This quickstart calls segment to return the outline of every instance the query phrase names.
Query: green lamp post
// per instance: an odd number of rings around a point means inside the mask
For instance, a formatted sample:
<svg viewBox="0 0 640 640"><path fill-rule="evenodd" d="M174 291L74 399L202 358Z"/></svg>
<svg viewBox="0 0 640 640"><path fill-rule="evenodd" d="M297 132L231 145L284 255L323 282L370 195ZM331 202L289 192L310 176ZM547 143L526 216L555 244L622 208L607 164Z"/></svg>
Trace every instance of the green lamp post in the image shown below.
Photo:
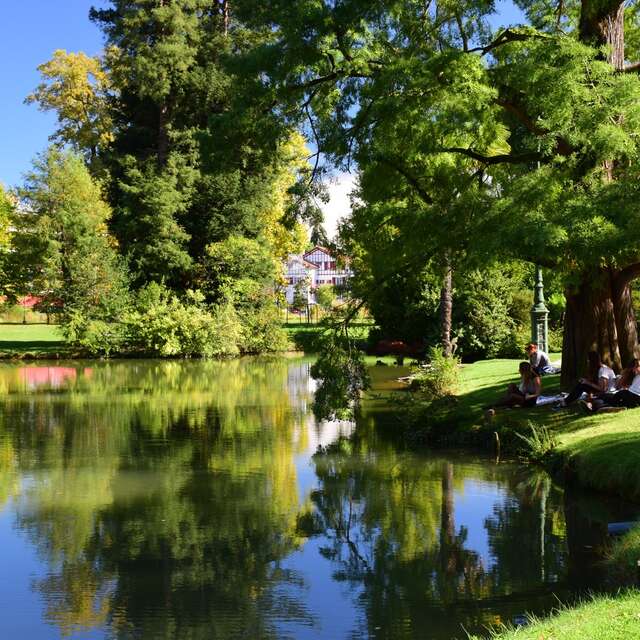
<svg viewBox="0 0 640 640"><path fill-rule="evenodd" d="M548 318L549 312L545 304L544 297L544 287L541 267L536 266L536 280L534 290L534 303L531 309L531 323L532 329L531 338L531 342L536 344L543 351L548 352Z"/></svg>

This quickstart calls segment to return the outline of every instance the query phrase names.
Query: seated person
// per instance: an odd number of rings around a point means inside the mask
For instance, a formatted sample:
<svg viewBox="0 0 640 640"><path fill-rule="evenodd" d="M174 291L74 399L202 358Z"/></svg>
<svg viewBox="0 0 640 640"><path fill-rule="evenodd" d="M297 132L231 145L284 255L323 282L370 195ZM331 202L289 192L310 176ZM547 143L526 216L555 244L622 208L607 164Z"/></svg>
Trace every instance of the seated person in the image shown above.
<svg viewBox="0 0 640 640"><path fill-rule="evenodd" d="M601 396L606 393L615 391L617 380L615 373L611 368L603 364L599 355L596 351L590 351L587 355L588 365L586 377L581 379L564 400L563 406L567 406L574 402L584 393L594 396Z"/></svg>
<svg viewBox="0 0 640 640"><path fill-rule="evenodd" d="M600 396L592 406L591 403L586 403L586 408L595 411L604 407L616 407L635 408L640 406L640 360L634 358L624 370L616 386L618 390L614 392L609 392Z"/></svg>
<svg viewBox="0 0 640 640"><path fill-rule="evenodd" d="M506 396L492 405L489 409L500 407L513 407L517 406L530 407L535 406L538 397L541 391L541 381L539 375L534 371L529 362L521 362L519 366L519 371L521 380L519 385L511 384L508 386Z"/></svg>
<svg viewBox="0 0 640 640"><path fill-rule="evenodd" d="M538 349L537 343L529 343L525 349L532 367L538 376L555 373L556 369L551 365L548 354L542 350Z"/></svg>

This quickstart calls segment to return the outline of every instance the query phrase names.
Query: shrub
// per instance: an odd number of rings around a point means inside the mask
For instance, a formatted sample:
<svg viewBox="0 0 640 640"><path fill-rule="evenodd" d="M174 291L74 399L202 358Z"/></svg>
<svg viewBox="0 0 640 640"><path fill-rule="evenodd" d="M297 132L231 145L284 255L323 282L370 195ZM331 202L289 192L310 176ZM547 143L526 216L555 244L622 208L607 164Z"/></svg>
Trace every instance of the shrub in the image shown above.
<svg viewBox="0 0 640 640"><path fill-rule="evenodd" d="M280 311L275 304L271 303L241 312L242 330L240 349L245 353L260 353L289 350L289 343L286 333L282 327Z"/></svg>
<svg viewBox="0 0 640 640"><path fill-rule="evenodd" d="M127 344L131 350L159 356L184 356L223 357L237 355L242 328L235 309L229 303L209 308L204 304L201 294L194 292L188 292L186 301L182 301L163 286L152 283L140 292L136 308L125 316Z"/></svg>
<svg viewBox="0 0 640 640"><path fill-rule="evenodd" d="M108 357L121 349L124 341L123 326L117 323L109 322L88 318L78 311L71 311L65 315L65 320L62 326L63 333L67 342L91 354Z"/></svg>
<svg viewBox="0 0 640 640"><path fill-rule="evenodd" d="M413 380L412 384L413 388L422 391L428 399L433 400L454 394L458 385L459 379L459 367L460 363L458 359L454 357L445 357L441 349L437 347L432 347L428 353L428 365L417 373Z"/></svg>
<svg viewBox="0 0 640 640"><path fill-rule="evenodd" d="M558 444L556 436L548 427L531 422L528 422L530 435L526 435L521 433L514 433L522 441L527 457L534 461L540 461L554 451Z"/></svg>

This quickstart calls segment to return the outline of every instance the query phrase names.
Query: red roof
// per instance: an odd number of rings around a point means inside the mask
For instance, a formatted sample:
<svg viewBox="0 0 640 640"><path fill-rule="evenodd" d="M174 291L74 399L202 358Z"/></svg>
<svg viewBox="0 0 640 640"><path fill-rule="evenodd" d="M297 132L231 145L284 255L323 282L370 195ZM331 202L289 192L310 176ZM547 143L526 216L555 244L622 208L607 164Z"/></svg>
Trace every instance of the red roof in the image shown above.
<svg viewBox="0 0 640 640"><path fill-rule="evenodd" d="M18 299L18 304L26 308L32 308L42 301L41 297L30 295L28 295Z"/></svg>
<svg viewBox="0 0 640 640"><path fill-rule="evenodd" d="M326 248L321 246L317 245L309 251L302 255L305 257L311 254L316 251L319 251L325 253L325 254L330 257L334 257L333 256L329 249Z"/></svg>

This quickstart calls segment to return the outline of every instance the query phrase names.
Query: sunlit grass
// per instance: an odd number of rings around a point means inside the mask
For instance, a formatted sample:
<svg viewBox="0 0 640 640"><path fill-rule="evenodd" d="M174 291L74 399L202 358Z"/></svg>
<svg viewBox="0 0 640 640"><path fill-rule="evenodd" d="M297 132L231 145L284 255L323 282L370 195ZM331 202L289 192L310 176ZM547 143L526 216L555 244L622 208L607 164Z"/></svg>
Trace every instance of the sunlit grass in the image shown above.
<svg viewBox="0 0 640 640"><path fill-rule="evenodd" d="M532 619L529 625L515 629L504 631L493 636L502 640L629 640L640 637L640 592L630 591L616 597L606 596L596 597L574 608L562 608L554 615L544 620Z"/></svg>
<svg viewBox="0 0 640 640"><path fill-rule="evenodd" d="M59 327L54 325L38 324L0 324L0 355L9 355L13 356L29 354L34 355L45 355L59 353L65 349L64 341Z"/></svg>
<svg viewBox="0 0 640 640"><path fill-rule="evenodd" d="M555 435L558 442L557 457L583 486L600 490L613 491L632 497L640 497L640 409L611 414L588 415L581 412L578 406L555 412L550 406L528 409L498 410L495 420L495 428L524 427L529 421L545 426ZM490 360L462 366L458 398L460 403L451 416L451 421L457 424L460 430L483 424L483 409L501 396L509 383L517 381L517 360ZM543 377L543 394L554 395L560 390L558 375Z"/></svg>

